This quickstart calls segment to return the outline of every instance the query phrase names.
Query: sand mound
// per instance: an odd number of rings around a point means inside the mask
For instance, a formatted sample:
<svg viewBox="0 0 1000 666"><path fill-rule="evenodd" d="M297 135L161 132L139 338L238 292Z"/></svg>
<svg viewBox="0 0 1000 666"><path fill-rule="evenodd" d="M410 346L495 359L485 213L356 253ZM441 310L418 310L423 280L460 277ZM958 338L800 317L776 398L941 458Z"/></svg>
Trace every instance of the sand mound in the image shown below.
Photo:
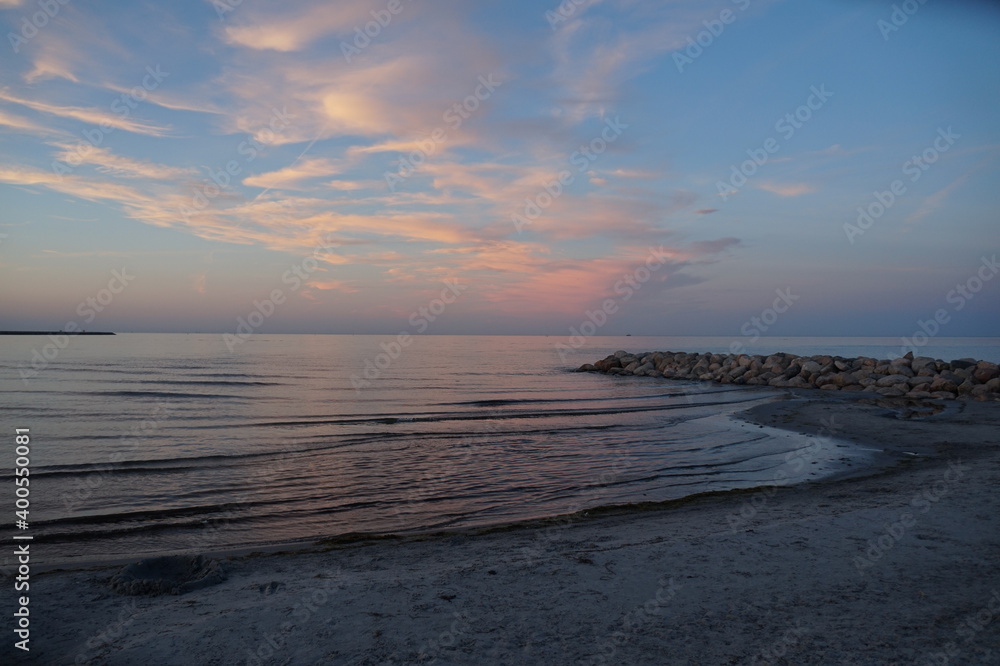
<svg viewBox="0 0 1000 666"><path fill-rule="evenodd" d="M217 584L225 580L226 575L218 561L206 559L202 556L175 555L146 559L124 566L111 580L111 587L116 592L129 595L147 595L180 594Z"/></svg>

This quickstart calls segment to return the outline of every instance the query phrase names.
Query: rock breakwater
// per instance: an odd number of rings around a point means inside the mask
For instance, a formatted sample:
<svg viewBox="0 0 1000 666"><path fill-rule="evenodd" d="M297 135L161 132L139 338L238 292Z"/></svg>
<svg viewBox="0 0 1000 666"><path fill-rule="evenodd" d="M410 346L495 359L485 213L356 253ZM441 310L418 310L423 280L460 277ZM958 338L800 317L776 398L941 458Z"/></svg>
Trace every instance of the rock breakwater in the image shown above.
<svg viewBox="0 0 1000 666"><path fill-rule="evenodd" d="M778 353L766 356L759 355L670 352L649 352L633 354L625 351L618 351L602 360L580 366L578 372L598 372L614 375L643 376L755 386L867 392L886 397L903 397L916 399L971 400L1000 400L1000 369L996 363L966 358L948 362L910 353L892 360L867 357L847 358L825 355L803 356L787 353Z"/></svg>

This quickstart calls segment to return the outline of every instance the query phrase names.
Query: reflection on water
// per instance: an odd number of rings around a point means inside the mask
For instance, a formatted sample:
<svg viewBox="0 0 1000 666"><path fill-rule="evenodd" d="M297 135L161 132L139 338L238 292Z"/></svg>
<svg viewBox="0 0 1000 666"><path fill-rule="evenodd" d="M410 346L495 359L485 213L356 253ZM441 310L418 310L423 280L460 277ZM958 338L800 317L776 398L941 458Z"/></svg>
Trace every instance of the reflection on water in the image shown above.
<svg viewBox="0 0 1000 666"><path fill-rule="evenodd" d="M561 513L598 505L677 498L691 493L767 483L805 443L803 438L739 425L724 415L777 394L769 390L570 373L554 351L555 337L419 337L390 363L377 357L388 338L373 336L254 336L231 354L218 335L127 335L106 338L78 338L27 386L17 378L16 367L27 360L38 338L10 338L0 350L2 410L8 425L32 428L32 527L50 558L111 556L193 548L204 549L322 537L354 532L398 532L488 524ZM570 365L596 360L617 348L710 351L730 340L631 339L593 338ZM829 463L852 453L837 449L797 478L813 478L834 468ZM366 359L383 367L365 377Z"/></svg>

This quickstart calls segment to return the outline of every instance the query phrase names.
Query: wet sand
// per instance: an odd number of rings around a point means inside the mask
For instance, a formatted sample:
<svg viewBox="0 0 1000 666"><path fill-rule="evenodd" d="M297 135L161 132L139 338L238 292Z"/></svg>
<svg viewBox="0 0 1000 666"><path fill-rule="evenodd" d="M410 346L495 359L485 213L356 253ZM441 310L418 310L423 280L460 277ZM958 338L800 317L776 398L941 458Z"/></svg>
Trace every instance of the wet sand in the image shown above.
<svg viewBox="0 0 1000 666"><path fill-rule="evenodd" d="M834 421L836 437L883 450L890 469L849 478L701 496L682 501L595 511L550 521L440 535L333 542L318 552L281 553L226 559L224 582L176 596L125 596L112 591L110 580L120 567L39 574L31 582L32 650L18 655L23 663L288 664L493 664L663 664L1000 664L1000 411L994 403L952 402L932 416L813 391L757 407L742 415L746 422L814 434Z"/></svg>

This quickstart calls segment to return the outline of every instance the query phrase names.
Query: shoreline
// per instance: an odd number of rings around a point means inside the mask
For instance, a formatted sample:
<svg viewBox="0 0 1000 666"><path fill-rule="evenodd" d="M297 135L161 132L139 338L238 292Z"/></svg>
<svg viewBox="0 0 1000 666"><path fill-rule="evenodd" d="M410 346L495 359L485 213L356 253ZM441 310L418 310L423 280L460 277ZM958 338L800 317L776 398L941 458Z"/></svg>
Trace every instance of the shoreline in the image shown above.
<svg viewBox="0 0 1000 666"><path fill-rule="evenodd" d="M803 485L831 483L881 474L909 461L908 456L933 457L934 453L927 450L917 453L913 449L922 447L902 446L895 450L871 449L856 430L831 429L820 414L811 414L808 418L790 420L786 414L802 410L821 411L824 405L852 401L868 405L879 412L879 418L892 418L895 413L906 412L907 400L884 399L876 406L869 396L857 394L816 394L806 389L782 389L782 395L762 396L763 404L729 410L716 417L773 429L811 439L818 433L828 433L819 439L829 438L831 434L862 447L872 455L868 465L854 469L843 468L823 474L819 479L804 479L791 483L762 482L753 486L703 491L670 499L597 505L573 512L519 519L503 522L442 529L415 528L396 532L353 532L267 543L120 554L99 559L62 559L34 565L32 570L38 574L113 569L144 559L176 555L202 555L216 559L236 559L314 553L386 542L403 543L450 537L473 537L493 533L540 529L568 522L573 523L595 516L627 515L669 510L692 503L716 499L720 501L773 488L787 489ZM950 414L959 413L962 403L953 403ZM743 387L763 391L769 387Z"/></svg>
<svg viewBox="0 0 1000 666"><path fill-rule="evenodd" d="M501 522L472 524L450 528L415 527L390 532L358 531L269 542L144 551L126 554L117 553L99 557L65 557L34 563L33 571L40 573L117 568L144 559L177 555L201 555L217 559L234 559L280 554L324 552L332 547L350 547L378 542L400 543L453 536L475 536L494 532L539 529L566 522L575 522L589 516L665 510L697 499L753 492L763 487L786 486L848 478L877 472L898 462L898 456L883 454L860 447L845 451L831 449L844 447L844 442L831 435L837 435L820 422L801 427L786 427L779 423L767 424L748 418L754 411L795 399L790 390L777 390L766 387L727 387L726 391L743 393L747 396L737 403L728 403L715 406L718 411L710 416L699 416L696 420L715 420L718 427L736 430L754 425L778 430L771 438L800 439L802 448L815 441L823 442L823 446L804 455L807 461L820 466L808 476L820 476L815 479L801 475L790 480L769 478L763 470L760 480L750 485L699 491L666 499L599 504L573 511L513 519ZM835 454L842 460L865 458L862 465L852 469L854 464L834 461Z"/></svg>
<svg viewBox="0 0 1000 666"><path fill-rule="evenodd" d="M901 418L884 407L810 392L752 408L742 416L750 422L811 432L829 415L844 423L837 437L914 455L892 468L849 478L717 493L651 506L634 505L561 521L346 544L330 544L326 551L249 555L224 561L226 581L178 596L128 597L110 591L110 570L54 571L32 578L33 657L48 663L131 663L143 657L163 664L184 663L189 653L203 654L203 663L412 663L422 654L441 663L497 662L538 663L644 663L670 653L672 660L690 663L779 663L830 664L932 663L942 653L955 663L991 663L986 650L1000 641L1000 597L991 611L1000 576L995 564L1000 530L1000 412L993 403L959 402L933 415ZM989 615L974 631L964 620Z"/></svg>

